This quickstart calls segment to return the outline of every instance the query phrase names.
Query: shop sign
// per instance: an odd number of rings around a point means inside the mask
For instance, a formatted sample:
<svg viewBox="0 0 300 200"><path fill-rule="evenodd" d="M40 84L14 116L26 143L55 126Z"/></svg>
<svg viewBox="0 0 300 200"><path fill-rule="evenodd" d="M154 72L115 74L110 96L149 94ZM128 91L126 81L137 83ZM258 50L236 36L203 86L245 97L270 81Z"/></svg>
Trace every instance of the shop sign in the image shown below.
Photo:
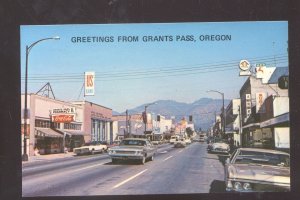
<svg viewBox="0 0 300 200"><path fill-rule="evenodd" d="M101 119L105 118L103 114L101 113L92 111L91 114L91 118L103 118Z"/></svg>
<svg viewBox="0 0 300 200"><path fill-rule="evenodd" d="M241 70L239 75L242 76L250 76L251 74L250 70L249 72L250 66L250 62L246 60L241 60L239 64L239 67L242 71Z"/></svg>
<svg viewBox="0 0 300 200"><path fill-rule="evenodd" d="M72 115L53 115L52 118L52 122L61 123L69 123L75 121L74 118L76 116Z"/></svg>
<svg viewBox="0 0 300 200"><path fill-rule="evenodd" d="M261 67L257 67L255 68L256 74L256 78L264 78L264 76L265 76L267 71L266 66L259 66Z"/></svg>
<svg viewBox="0 0 300 200"><path fill-rule="evenodd" d="M245 71L249 70L250 66L250 65L249 61L245 60L241 60L239 66L241 70Z"/></svg>
<svg viewBox="0 0 300 200"><path fill-rule="evenodd" d="M54 114L75 114L76 112L76 108L74 107L67 107L65 108L58 108L52 109L51 113Z"/></svg>
<svg viewBox="0 0 300 200"><path fill-rule="evenodd" d="M256 112L259 113L264 113L266 112L266 108L265 107L264 102L267 96L268 95L264 92L259 92L261 93L256 93Z"/></svg>
<svg viewBox="0 0 300 200"><path fill-rule="evenodd" d="M93 96L95 92L94 90L96 89L94 87L95 83L94 85L95 81L95 72L85 72L85 82L84 86L85 84L84 95L87 96Z"/></svg>
<svg viewBox="0 0 300 200"><path fill-rule="evenodd" d="M29 136L30 130L30 124L27 124L27 129L26 127L27 131L26 137L27 136ZM22 124L21 127L21 133L23 136L24 132L24 124Z"/></svg>

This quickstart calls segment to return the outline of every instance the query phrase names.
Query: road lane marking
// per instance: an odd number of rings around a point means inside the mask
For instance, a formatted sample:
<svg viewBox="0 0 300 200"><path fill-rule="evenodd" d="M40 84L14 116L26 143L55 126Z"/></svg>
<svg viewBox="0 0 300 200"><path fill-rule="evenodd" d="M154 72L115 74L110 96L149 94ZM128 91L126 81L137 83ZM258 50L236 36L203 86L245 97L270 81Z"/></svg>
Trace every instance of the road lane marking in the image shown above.
<svg viewBox="0 0 300 200"><path fill-rule="evenodd" d="M161 152L157 152L160 153L167 153L167 151L163 151Z"/></svg>
<svg viewBox="0 0 300 200"><path fill-rule="evenodd" d="M174 156L170 156L163 160L164 161L165 161L171 158L172 157Z"/></svg>
<svg viewBox="0 0 300 200"><path fill-rule="evenodd" d="M143 173L149 169L146 169L133 176L129 178L118 184L113 187L114 188L116 188L122 185L131 180L135 178Z"/></svg>
<svg viewBox="0 0 300 200"><path fill-rule="evenodd" d="M183 151L184 150L180 150L179 153Z"/></svg>
<svg viewBox="0 0 300 200"><path fill-rule="evenodd" d="M84 170L90 168L98 166L105 164L106 163L101 163L99 164L93 165L86 167L75 170L71 171L74 172Z"/></svg>

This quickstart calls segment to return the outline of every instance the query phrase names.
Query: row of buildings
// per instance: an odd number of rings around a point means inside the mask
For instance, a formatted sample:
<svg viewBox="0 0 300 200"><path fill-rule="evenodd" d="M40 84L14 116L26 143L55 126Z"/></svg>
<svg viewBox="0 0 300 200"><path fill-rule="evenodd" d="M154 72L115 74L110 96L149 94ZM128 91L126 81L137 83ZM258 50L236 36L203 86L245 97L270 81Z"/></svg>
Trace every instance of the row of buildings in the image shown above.
<svg viewBox="0 0 300 200"><path fill-rule="evenodd" d="M288 77L289 74L288 67L264 67L262 68L257 68L255 73L251 74L240 89L240 98L232 99L225 109L225 117L221 114L211 129L210 134L212 135L216 135L221 132L221 125L224 119L226 124L225 135L226 138L232 138L236 147L261 147L289 151L290 145L289 105L289 96L288 87L284 88L279 86L279 81L281 77Z"/></svg>
<svg viewBox="0 0 300 200"><path fill-rule="evenodd" d="M184 134L187 127L194 129L193 123L184 119L177 124L174 119L168 119L161 115L156 115L152 113L147 113L145 122L142 113L126 115L113 115L112 109L87 101L78 101L68 102L59 100L42 95L36 94L27 94L28 101L27 106L28 113L26 124L27 129L25 137L26 145L24 141L24 102L25 94L21 98L21 105L22 111L21 124L22 156L23 154L25 145L26 153L30 156L34 155L36 147L40 154L62 153L66 147L70 152L76 147L82 146L85 143L96 141L105 141L109 144L115 140L119 140L125 137L147 137L152 140L161 140L174 134Z"/></svg>

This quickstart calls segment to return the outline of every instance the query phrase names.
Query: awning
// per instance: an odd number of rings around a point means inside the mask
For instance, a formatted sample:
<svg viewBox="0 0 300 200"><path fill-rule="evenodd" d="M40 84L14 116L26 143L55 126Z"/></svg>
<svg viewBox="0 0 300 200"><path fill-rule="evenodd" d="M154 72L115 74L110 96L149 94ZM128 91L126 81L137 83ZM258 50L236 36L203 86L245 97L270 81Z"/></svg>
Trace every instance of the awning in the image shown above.
<svg viewBox="0 0 300 200"><path fill-rule="evenodd" d="M225 134L233 134L237 133L237 131L232 129L233 128L225 128Z"/></svg>
<svg viewBox="0 0 300 200"><path fill-rule="evenodd" d="M289 122L289 113L285 113L285 114L278 116L268 120L261 123L260 126L261 128L273 126L278 124L283 123Z"/></svg>
<svg viewBox="0 0 300 200"><path fill-rule="evenodd" d="M35 134L36 136L47 137L54 137L58 138L59 137L63 137L63 135L57 132L52 129L48 128L35 128Z"/></svg>
<svg viewBox="0 0 300 200"><path fill-rule="evenodd" d="M86 135L84 132L80 131L64 131L67 135L72 136L78 136L82 135L82 136Z"/></svg>
<svg viewBox="0 0 300 200"><path fill-rule="evenodd" d="M260 123L253 123L249 124L245 126L241 127L244 129L245 128L255 127L259 127L260 125Z"/></svg>

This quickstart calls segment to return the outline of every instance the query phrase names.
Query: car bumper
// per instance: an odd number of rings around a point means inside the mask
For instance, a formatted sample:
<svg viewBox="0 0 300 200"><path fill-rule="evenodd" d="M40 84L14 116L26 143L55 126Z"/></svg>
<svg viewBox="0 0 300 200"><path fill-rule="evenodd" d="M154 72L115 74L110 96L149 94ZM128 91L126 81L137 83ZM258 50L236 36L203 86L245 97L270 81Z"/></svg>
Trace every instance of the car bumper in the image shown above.
<svg viewBox="0 0 300 200"><path fill-rule="evenodd" d="M143 155L138 155L124 154L120 155L116 154L112 155L108 155L113 159L120 160L138 160L143 159Z"/></svg>
<svg viewBox="0 0 300 200"><path fill-rule="evenodd" d="M90 153L89 149L74 149L73 152L78 155L89 154Z"/></svg>
<svg viewBox="0 0 300 200"><path fill-rule="evenodd" d="M290 192L290 185L288 184L283 184L271 182L269 183L265 183L257 181L250 181L231 179L228 181L227 179L227 181L225 180L226 187L226 191L229 192ZM236 190L233 186L236 182L240 182L241 184L248 183L251 185L251 189L250 190L240 189ZM231 185L231 187L228 187L228 185ZM227 183L231 182L230 183L230 184Z"/></svg>
<svg viewBox="0 0 300 200"><path fill-rule="evenodd" d="M224 153L228 154L230 151L231 150L223 149L207 149L208 152L217 153Z"/></svg>

